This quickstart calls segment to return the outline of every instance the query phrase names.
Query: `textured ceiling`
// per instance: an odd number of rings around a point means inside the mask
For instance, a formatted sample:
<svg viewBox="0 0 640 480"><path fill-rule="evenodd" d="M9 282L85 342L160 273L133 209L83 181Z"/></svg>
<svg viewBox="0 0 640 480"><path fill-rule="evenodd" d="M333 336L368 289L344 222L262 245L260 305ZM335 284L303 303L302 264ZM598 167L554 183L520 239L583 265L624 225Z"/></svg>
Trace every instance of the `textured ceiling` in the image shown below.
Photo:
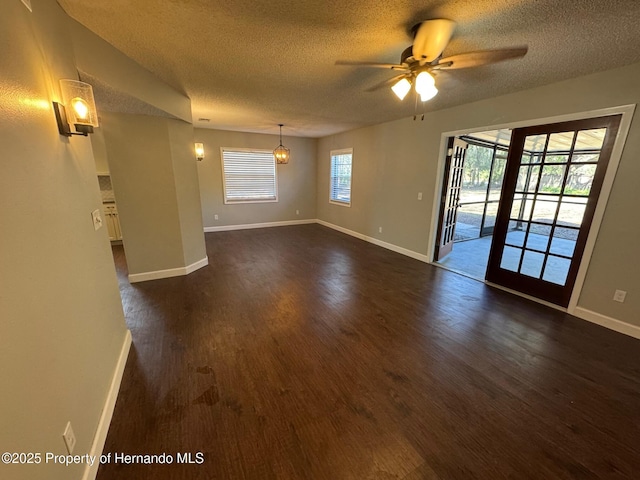
<svg viewBox="0 0 640 480"><path fill-rule="evenodd" d="M528 45L529 53L522 59L470 69L441 72L436 79L439 95L424 105L425 112L445 108L640 61L640 0L332 0L324 1L294 0L91 0L58 0L68 14L165 81L191 98L194 126L277 134L277 123L285 123L283 134L316 137L409 116L414 114L414 102L408 98L402 103L387 89L365 92L371 86L394 75L388 70L334 66L335 60L360 60L398 63L402 50L411 44L410 26L429 18L447 17L458 22L452 41L444 51L445 56L468 51Z"/></svg>

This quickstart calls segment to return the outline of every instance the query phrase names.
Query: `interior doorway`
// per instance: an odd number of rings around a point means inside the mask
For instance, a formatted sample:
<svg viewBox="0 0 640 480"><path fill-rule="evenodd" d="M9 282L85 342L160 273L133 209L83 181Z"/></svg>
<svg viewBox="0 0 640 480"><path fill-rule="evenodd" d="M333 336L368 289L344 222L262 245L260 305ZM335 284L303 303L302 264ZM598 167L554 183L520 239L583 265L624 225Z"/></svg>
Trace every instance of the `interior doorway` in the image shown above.
<svg viewBox="0 0 640 480"><path fill-rule="evenodd" d="M481 280L485 279L493 233L496 221L511 134L511 129L500 129L458 136L450 138L441 199L440 219L435 250L435 262L453 271Z"/></svg>
<svg viewBox="0 0 640 480"><path fill-rule="evenodd" d="M445 167L434 260L446 268L526 294L562 307L568 307L570 302L601 190L620 124L623 115L610 115L599 117L518 128L477 133L450 138Z"/></svg>

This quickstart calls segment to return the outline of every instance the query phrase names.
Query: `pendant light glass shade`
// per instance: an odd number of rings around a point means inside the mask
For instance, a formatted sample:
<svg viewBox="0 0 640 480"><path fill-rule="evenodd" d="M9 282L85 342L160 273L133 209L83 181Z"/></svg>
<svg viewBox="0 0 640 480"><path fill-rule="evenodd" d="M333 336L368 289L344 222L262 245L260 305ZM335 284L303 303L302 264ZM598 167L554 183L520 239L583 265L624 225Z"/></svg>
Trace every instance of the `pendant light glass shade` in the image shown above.
<svg viewBox="0 0 640 480"><path fill-rule="evenodd" d="M403 100L411 88L411 83L405 78L403 78L392 86L392 90L397 97L401 100Z"/></svg>
<svg viewBox="0 0 640 480"><path fill-rule="evenodd" d="M290 154L290 150L282 145L282 128L283 124L279 124L280 130L280 142L279 146L274 149L273 153L277 164L286 164L289 162Z"/></svg>

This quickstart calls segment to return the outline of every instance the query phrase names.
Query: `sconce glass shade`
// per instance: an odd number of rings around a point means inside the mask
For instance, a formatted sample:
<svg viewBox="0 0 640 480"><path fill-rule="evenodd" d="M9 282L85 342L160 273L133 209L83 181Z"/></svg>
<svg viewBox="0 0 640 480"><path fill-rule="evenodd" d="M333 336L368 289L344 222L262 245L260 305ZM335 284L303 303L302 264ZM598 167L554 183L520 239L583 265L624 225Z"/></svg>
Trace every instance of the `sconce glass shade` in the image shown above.
<svg viewBox="0 0 640 480"><path fill-rule="evenodd" d="M279 124L280 130L280 143L278 147L273 151L274 157L277 164L288 164L290 157L290 150L282 145L282 128L283 124Z"/></svg>
<svg viewBox="0 0 640 480"><path fill-rule="evenodd" d="M411 88L411 83L405 78L403 78L400 80L391 87L393 92L401 100L403 100Z"/></svg>
<svg viewBox="0 0 640 480"><path fill-rule="evenodd" d="M60 82L63 99L63 103L67 111L67 118L70 124L77 126L79 125L99 127L97 112L91 85L86 83L74 80L62 79Z"/></svg>
<svg viewBox="0 0 640 480"><path fill-rule="evenodd" d="M439 92L435 86L435 81L433 77L427 72L420 72L416 78L415 83L415 89L418 94L420 94L421 99L423 102L429 100L435 96Z"/></svg>
<svg viewBox="0 0 640 480"><path fill-rule="evenodd" d="M199 162L203 160L205 156L203 143L195 143L195 150L196 158Z"/></svg>

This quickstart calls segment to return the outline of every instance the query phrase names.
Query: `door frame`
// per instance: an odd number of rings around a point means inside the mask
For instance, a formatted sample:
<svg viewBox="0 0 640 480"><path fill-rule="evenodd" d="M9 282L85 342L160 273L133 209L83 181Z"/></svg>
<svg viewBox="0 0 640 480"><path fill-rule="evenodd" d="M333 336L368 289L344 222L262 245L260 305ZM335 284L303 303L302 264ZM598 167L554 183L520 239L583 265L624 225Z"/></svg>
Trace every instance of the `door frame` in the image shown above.
<svg viewBox="0 0 640 480"><path fill-rule="evenodd" d="M566 309L542 300L508 289L495 285L491 285L572 314L575 312L595 246L597 236L601 226L605 211L630 127L636 105L631 104L613 107L515 122L496 124L444 132L441 133L440 150L436 174L436 182L433 202L432 215L427 248L428 263L437 265L435 258L435 251L436 233L438 225L445 163L448 143L448 138L490 130L505 129L510 129L585 119L602 116L617 115L622 115L619 128L615 140L595 210L569 304Z"/></svg>

